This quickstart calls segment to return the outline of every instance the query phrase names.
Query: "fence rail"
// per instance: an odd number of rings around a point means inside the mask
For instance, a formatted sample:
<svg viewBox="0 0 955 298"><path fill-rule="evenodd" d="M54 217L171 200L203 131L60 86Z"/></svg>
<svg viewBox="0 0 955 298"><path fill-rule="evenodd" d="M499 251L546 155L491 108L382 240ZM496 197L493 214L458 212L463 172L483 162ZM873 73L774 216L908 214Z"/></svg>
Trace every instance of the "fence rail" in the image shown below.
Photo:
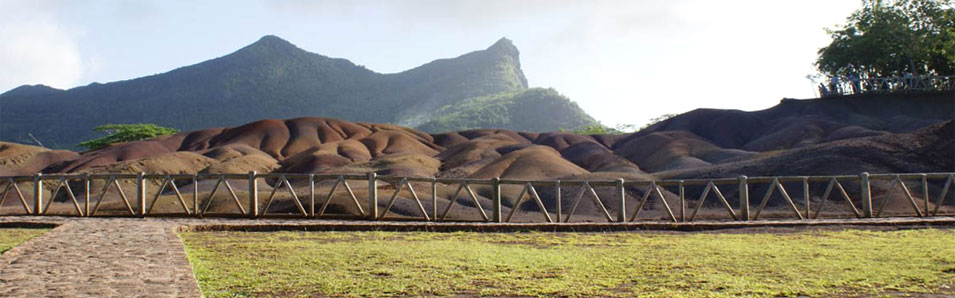
<svg viewBox="0 0 955 298"><path fill-rule="evenodd" d="M776 176L644 181L612 180L542 180L438 178L381 176L371 173L363 175L339 175L249 172L245 174L41 174L30 176L0 177L0 215L52 215L90 217L109 216L144 217L148 216L329 218L342 219L507 222L521 221L542 222L598 221L617 222L650 221L689 222L702 219L747 221L784 218L789 219L909 217L955 216L955 173L872 174L821 176Z"/></svg>
<svg viewBox="0 0 955 298"><path fill-rule="evenodd" d="M846 78L839 78L834 81L830 81L822 82L817 86L820 97L844 95L876 93L915 92L925 92L946 91L955 90L955 76L920 76L898 77L854 79ZM814 79L812 82L817 83Z"/></svg>

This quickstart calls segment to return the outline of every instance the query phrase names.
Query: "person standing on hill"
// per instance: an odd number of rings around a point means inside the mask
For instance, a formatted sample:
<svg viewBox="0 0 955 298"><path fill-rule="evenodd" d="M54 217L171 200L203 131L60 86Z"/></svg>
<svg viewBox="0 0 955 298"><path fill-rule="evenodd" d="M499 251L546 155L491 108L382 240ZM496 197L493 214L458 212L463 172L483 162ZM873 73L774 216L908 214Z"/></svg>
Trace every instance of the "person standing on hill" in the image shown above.
<svg viewBox="0 0 955 298"><path fill-rule="evenodd" d="M830 94L833 95L837 95L841 94L839 86L839 78L835 76L834 76L830 78Z"/></svg>
<svg viewBox="0 0 955 298"><path fill-rule="evenodd" d="M902 87L903 91L908 90L913 88L912 82L913 76L911 72L905 72L905 73L903 77Z"/></svg>
<svg viewBox="0 0 955 298"><path fill-rule="evenodd" d="M853 93L854 94L860 94L861 92L861 82L859 78L854 74L850 74L848 78L852 85Z"/></svg>

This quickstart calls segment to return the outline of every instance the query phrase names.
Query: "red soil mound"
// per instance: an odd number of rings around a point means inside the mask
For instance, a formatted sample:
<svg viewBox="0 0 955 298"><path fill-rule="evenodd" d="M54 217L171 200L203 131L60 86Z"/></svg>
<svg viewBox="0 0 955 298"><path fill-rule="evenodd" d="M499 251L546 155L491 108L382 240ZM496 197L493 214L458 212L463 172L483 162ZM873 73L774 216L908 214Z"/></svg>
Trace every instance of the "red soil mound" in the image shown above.
<svg viewBox="0 0 955 298"><path fill-rule="evenodd" d="M951 103L932 97L890 101L874 98L876 108L861 99L786 101L774 108L757 112L698 110L675 117L632 135L581 135L565 132L533 133L486 129L432 135L400 126L352 122L323 118L300 118L285 120L263 120L236 127L207 129L148 140L118 144L80 154L17 144L0 143L0 175L28 175L36 173L106 172L117 173L242 173L250 171L266 172L362 174L373 171L381 175L524 179L610 179L618 177L641 180L676 178L793 175L820 175L898 172L936 172L955 171L953 121L938 120L945 107L950 114ZM508 202L515 200L520 185L508 185L502 189ZM549 190L540 190L546 208L555 207L555 198ZM600 217L599 205L581 206L583 213ZM612 205L614 194L611 189L597 190ZM646 208L660 216L659 203L654 198ZM924 123L938 123L910 133L898 133ZM480 196L487 197L487 187L474 187ZM630 196L642 195L645 190L634 188ZM521 206L522 211L534 211L534 207ZM733 190L724 190L725 196L734 196ZM779 200L775 197L769 206L778 206ZM874 189L884 191L883 185L873 184ZM474 212L465 208L461 212Z"/></svg>
<svg viewBox="0 0 955 298"><path fill-rule="evenodd" d="M74 158L79 155L73 152L60 150L51 150L41 147L4 142L0 142L0 176L32 175L40 172L45 168L51 165L69 159Z"/></svg>
<svg viewBox="0 0 955 298"><path fill-rule="evenodd" d="M903 173L948 172L955 171L955 131L953 131L953 120L927 127L912 133L889 134L837 141L767 154L760 154L747 159L734 162L696 168L657 173L662 177L731 177L742 174L753 176L792 175L824 175L857 174L862 172L879 173Z"/></svg>
<svg viewBox="0 0 955 298"><path fill-rule="evenodd" d="M535 145L508 153L477 171L469 176L471 178L481 178L486 179L496 177L516 179L545 179L570 175L588 173L588 171L562 158L559 152L550 147Z"/></svg>
<svg viewBox="0 0 955 298"><path fill-rule="evenodd" d="M124 143L80 154L12 144L0 145L0 170L8 174L75 172L107 169L131 171L139 168L114 166L137 161L170 163L169 167L154 165L157 170L181 169L211 172L271 171L301 173L317 173L377 171L381 174L405 173L418 176L550 179L571 175L598 173L635 174L653 173L659 177L686 177L756 175L854 174L864 170L874 172L951 171L950 144L929 147L917 145L933 137L927 129L913 134L897 133L925 123L935 123L951 118L951 98L944 95L912 95L904 100L876 97L795 101L787 100L770 109L755 112L703 109L680 115L630 135L581 135L565 132L533 133L491 129L472 130L431 135L413 129L391 125L353 122L316 117L281 120L262 120L235 127L206 129L143 141ZM204 156L203 167L191 166L192 156L169 155L176 152L192 152Z"/></svg>

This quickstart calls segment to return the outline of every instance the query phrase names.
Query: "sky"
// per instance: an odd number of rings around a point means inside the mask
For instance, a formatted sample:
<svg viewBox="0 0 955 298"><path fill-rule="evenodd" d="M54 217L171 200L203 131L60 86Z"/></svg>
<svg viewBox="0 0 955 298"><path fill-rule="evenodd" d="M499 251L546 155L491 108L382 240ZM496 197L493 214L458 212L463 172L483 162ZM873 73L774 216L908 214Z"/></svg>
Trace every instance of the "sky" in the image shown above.
<svg viewBox="0 0 955 298"><path fill-rule="evenodd" d="M771 107L784 98L814 98L814 86L805 76L815 73L813 65L817 50L829 43L825 28L834 28L862 4L859 0L727 0L723 1L701 0L602 0L580 1L558 0L399 0L387 1L275 0L179 1L165 0L87 1L0 0L0 93L23 84L43 84L63 89L99 82L117 81L160 73L228 54L269 34L288 40L306 51L347 59L381 73L399 72L441 58L448 58L486 48L502 37L510 38L521 52L521 65L531 87L551 87L575 101L587 112L606 125L631 124L639 126L660 115L702 108L757 110Z"/></svg>

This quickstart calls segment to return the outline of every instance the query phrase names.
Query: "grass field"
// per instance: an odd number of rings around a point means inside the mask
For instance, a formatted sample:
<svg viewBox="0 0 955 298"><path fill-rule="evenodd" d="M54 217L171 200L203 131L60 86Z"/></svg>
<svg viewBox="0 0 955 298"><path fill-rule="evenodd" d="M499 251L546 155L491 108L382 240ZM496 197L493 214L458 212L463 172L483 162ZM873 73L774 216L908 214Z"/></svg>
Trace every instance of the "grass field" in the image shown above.
<svg viewBox="0 0 955 298"><path fill-rule="evenodd" d="M509 233L343 232L191 232L181 234L204 295L214 297L253 296L398 296L404 295L579 296L721 297L728 296L844 296L942 292L951 294L955 285L955 231L927 229L902 231L816 230L787 233Z"/></svg>
<svg viewBox="0 0 955 298"><path fill-rule="evenodd" d="M39 235L49 230L47 229L31 229L9 228L0 228L0 253L5 252L11 248L31 238Z"/></svg>

